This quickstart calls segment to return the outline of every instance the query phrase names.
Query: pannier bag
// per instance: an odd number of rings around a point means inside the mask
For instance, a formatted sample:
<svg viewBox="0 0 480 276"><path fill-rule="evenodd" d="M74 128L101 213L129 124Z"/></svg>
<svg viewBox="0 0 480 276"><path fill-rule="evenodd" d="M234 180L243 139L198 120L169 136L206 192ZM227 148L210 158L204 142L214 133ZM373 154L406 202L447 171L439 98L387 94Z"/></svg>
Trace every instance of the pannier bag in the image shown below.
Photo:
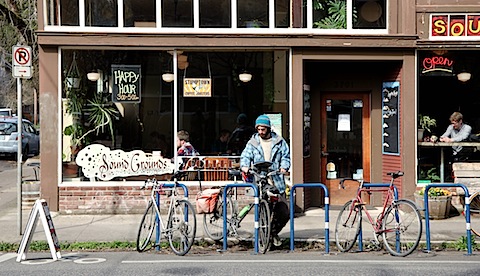
<svg viewBox="0 0 480 276"><path fill-rule="evenodd" d="M218 203L218 198L220 193L220 189L205 189L197 194L196 199L196 212L199 214L204 214L213 213L216 207L217 201Z"/></svg>

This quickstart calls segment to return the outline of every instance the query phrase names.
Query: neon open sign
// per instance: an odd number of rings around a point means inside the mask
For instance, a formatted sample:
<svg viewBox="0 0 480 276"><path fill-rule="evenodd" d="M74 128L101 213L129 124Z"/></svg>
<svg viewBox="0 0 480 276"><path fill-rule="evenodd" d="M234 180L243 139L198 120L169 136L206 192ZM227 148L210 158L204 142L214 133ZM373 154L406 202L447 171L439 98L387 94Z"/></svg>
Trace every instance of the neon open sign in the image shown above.
<svg viewBox="0 0 480 276"><path fill-rule="evenodd" d="M448 73L452 73L453 71L453 66L454 62L453 60L448 58L449 57L437 56L434 56L430 57L425 57L422 61L422 69L421 73L424 74L431 72L438 72L440 71Z"/></svg>
<svg viewBox="0 0 480 276"><path fill-rule="evenodd" d="M435 14L431 16L431 37L451 37L460 38L471 37L480 38L480 14Z"/></svg>

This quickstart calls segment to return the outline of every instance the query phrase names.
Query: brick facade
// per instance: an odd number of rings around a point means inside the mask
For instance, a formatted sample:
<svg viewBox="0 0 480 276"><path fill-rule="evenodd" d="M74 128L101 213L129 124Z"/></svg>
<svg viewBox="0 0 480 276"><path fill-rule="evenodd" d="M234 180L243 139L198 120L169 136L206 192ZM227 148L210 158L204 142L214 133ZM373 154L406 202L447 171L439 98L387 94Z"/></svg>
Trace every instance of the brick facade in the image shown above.
<svg viewBox="0 0 480 276"><path fill-rule="evenodd" d="M141 190L139 186L63 186L59 188L59 212L63 214L139 214L144 212L150 194L150 190ZM245 195L245 188L237 188L237 201L240 208L252 200L254 198ZM189 201L195 206L195 197L199 190L199 186L188 186ZM184 195L183 189L179 189L179 194ZM161 202L164 202L165 196L162 195ZM202 185L202 189L210 188Z"/></svg>

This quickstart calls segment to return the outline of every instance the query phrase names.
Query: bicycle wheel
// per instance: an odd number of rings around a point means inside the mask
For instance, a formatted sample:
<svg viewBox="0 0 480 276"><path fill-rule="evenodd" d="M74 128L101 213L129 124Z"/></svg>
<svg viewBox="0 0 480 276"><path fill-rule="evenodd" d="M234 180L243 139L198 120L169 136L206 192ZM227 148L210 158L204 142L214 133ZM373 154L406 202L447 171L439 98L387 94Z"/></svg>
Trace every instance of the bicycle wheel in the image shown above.
<svg viewBox="0 0 480 276"><path fill-rule="evenodd" d="M411 200L402 199L389 206L385 214L383 221L383 226L382 233L384 243L390 254L396 256L406 256L412 253L417 247L420 241L422 230L422 222L421 217L416 205Z"/></svg>
<svg viewBox="0 0 480 276"><path fill-rule="evenodd" d="M480 237L480 192L475 192L474 194L470 196L470 219L471 231L476 235ZM463 212L464 214L465 216L465 212Z"/></svg>
<svg viewBox="0 0 480 276"><path fill-rule="evenodd" d="M337 218L335 232L335 239L337 247L341 252L347 252L353 247L355 243L360 230L361 218L361 209L354 205L352 199L343 206Z"/></svg>
<svg viewBox="0 0 480 276"><path fill-rule="evenodd" d="M151 237L152 238L155 227L156 216L156 212L152 201L150 201L142 218L138 231L136 244L136 248L138 252L142 252L151 247L152 243Z"/></svg>
<svg viewBox="0 0 480 276"><path fill-rule="evenodd" d="M218 241L222 240L223 236L223 226L224 222L223 217L223 196L219 194L219 200L218 200L216 208L213 213L208 214L204 214L203 219L204 231L207 236L214 241ZM233 203L231 197L227 196L227 223L228 225L229 220L232 216L233 212ZM227 225L227 230L227 232L229 226Z"/></svg>
<svg viewBox="0 0 480 276"><path fill-rule="evenodd" d="M196 233L196 216L195 211L192 205L189 201L185 200L178 200L173 207L172 213L169 219L168 227L170 231L168 237L171 249L173 250L175 254L182 256L186 254L191 248L194 242L195 237Z"/></svg>
<svg viewBox="0 0 480 276"><path fill-rule="evenodd" d="M263 200L262 199L259 203L258 207L259 213L258 246L258 250L260 253L265 254L268 249L270 244L271 226L271 213L267 201Z"/></svg>

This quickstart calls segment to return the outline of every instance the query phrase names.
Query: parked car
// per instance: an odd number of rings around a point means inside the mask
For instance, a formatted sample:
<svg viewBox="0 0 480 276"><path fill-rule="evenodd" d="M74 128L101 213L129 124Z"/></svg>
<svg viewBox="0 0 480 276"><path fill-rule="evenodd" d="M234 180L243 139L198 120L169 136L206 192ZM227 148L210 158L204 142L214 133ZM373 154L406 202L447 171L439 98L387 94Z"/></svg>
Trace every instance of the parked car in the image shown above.
<svg viewBox="0 0 480 276"><path fill-rule="evenodd" d="M17 157L18 143L18 134L17 130L18 118L16 117L0 117L0 154L11 155L15 158ZM40 141L39 132L29 120L23 119L22 138L22 159L25 161L28 157L38 155L40 148Z"/></svg>
<svg viewBox="0 0 480 276"><path fill-rule="evenodd" d="M13 115L12 110L13 109L7 108L0 108L0 116L11 116Z"/></svg>

